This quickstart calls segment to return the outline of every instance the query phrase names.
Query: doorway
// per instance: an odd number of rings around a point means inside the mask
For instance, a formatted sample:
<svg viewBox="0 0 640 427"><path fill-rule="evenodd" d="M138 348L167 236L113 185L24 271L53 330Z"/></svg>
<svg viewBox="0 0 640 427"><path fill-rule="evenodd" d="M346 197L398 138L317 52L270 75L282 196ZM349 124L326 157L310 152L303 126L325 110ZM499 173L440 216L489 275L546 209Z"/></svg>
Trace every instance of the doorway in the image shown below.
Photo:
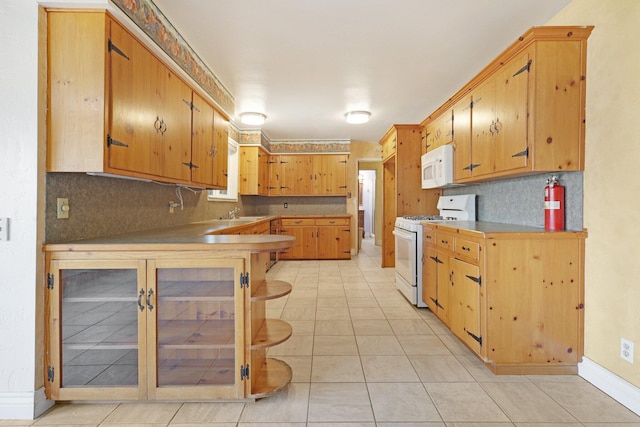
<svg viewBox="0 0 640 427"><path fill-rule="evenodd" d="M358 242L362 239L370 239L376 246L381 246L382 242L382 237L381 233L382 225L382 194L381 196L382 184L381 182L382 176L381 170L382 166L381 160L358 161L358 219L357 223L358 237Z"/></svg>

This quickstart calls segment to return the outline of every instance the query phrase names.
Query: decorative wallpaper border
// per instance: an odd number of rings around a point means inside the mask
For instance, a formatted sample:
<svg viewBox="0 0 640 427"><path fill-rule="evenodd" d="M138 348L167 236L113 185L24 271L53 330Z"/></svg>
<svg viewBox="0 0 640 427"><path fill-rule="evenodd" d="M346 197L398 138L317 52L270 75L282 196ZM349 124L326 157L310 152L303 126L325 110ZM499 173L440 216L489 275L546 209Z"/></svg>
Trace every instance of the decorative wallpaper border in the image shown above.
<svg viewBox="0 0 640 427"><path fill-rule="evenodd" d="M270 153L350 153L350 140L280 140L276 141L271 141L270 149Z"/></svg>
<svg viewBox="0 0 640 427"><path fill-rule="evenodd" d="M151 0L110 0L121 10L192 78L198 83L205 92L209 94L224 111L231 117L234 113L234 98L227 90L208 67L204 63L160 10Z"/></svg>

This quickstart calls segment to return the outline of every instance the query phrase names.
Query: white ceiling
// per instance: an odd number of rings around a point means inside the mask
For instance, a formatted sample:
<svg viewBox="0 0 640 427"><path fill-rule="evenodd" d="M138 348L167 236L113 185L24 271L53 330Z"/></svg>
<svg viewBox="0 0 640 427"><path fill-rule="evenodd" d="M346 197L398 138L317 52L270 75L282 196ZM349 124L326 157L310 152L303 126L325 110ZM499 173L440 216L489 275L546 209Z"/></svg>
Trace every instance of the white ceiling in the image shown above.
<svg viewBox="0 0 640 427"><path fill-rule="evenodd" d="M262 131L272 139L342 139L377 142L393 123L419 123L530 27L544 24L571 0L180 0L153 0L235 98L236 117L231 119L242 129L251 127L239 124L238 114L245 111L258 111L268 115ZM373 114L368 124L350 125L345 123L344 114L351 110L368 110Z"/></svg>

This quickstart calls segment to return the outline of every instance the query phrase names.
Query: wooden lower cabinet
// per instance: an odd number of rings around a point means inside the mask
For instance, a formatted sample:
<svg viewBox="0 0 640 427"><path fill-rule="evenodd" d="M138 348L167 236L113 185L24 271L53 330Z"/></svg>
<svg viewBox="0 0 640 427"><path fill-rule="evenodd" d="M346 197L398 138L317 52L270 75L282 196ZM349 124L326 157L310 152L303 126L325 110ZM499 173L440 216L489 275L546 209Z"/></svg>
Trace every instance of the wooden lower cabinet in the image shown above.
<svg viewBox="0 0 640 427"><path fill-rule="evenodd" d="M290 338L291 328L286 322L265 318L265 301L287 295L292 286L285 282L265 280L264 270L270 253L188 251L180 252L92 252L47 252L46 331L46 396L53 400L219 400L263 397L278 391L291 381L291 369L283 362L266 358L266 349Z"/></svg>
<svg viewBox="0 0 640 427"><path fill-rule="evenodd" d="M309 217L281 218L281 234L293 236L297 239L294 246L280 255L280 259L351 259L351 254L351 216L342 217Z"/></svg>
<svg viewBox="0 0 640 427"><path fill-rule="evenodd" d="M438 224L424 225L423 300L439 319L496 374L561 374L576 373L583 354L584 291L584 252L585 232L546 232L539 228L496 223L469 222L467 228Z"/></svg>

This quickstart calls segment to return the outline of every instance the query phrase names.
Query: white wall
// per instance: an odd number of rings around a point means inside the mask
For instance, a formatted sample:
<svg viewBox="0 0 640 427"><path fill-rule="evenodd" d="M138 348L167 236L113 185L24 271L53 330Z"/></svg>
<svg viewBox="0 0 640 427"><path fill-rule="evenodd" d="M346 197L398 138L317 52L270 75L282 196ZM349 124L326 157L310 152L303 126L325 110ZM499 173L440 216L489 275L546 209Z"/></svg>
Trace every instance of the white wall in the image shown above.
<svg viewBox="0 0 640 427"><path fill-rule="evenodd" d="M8 217L10 221L10 241L0 242L0 362L0 418L33 418L36 363L35 357L36 327L36 286L42 266L40 253L41 235L38 214L39 197L38 146L38 9L35 0L3 0L0 4L0 39L3 44L0 65L0 202L0 217Z"/></svg>
<svg viewBox="0 0 640 427"><path fill-rule="evenodd" d="M640 269L638 243L640 239L640 179L638 175L638 163L640 159L640 145L638 135L638 119L640 112L640 0L574 0L553 18L547 25L595 25L588 42L586 112L586 163L584 175L584 222L589 234L586 244L585 295L585 344L586 368L599 365L602 369L589 379L610 394L617 394L613 389L623 390L617 398L640 414L640 323L637 306L640 296ZM620 337L631 340L636 344L634 365L620 358ZM600 382L595 377L606 379Z"/></svg>

